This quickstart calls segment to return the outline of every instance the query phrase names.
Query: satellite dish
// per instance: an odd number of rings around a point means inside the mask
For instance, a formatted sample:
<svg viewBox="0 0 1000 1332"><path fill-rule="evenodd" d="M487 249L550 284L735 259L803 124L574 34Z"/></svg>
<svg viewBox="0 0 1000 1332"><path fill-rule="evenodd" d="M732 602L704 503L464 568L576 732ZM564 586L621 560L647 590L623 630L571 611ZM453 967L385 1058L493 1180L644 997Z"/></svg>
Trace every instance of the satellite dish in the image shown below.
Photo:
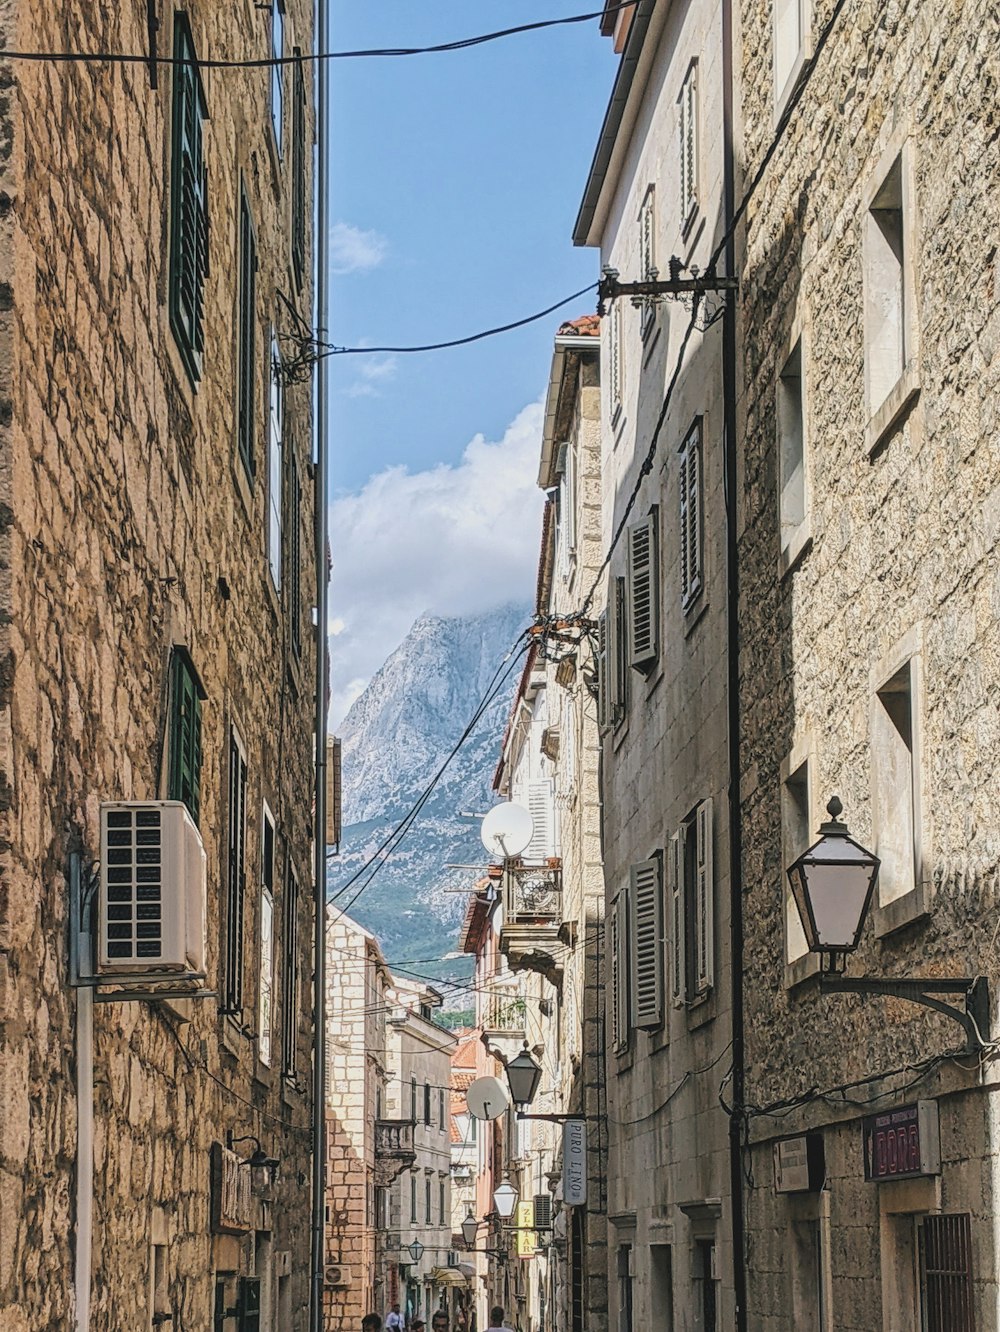
<svg viewBox="0 0 1000 1332"><path fill-rule="evenodd" d="M486 1076L475 1079L466 1090L467 1107L471 1115L477 1120L490 1121L499 1118L507 1109L509 1102L509 1096L503 1085L497 1078Z"/></svg>
<svg viewBox="0 0 1000 1332"><path fill-rule="evenodd" d="M506 802L495 806L487 813L482 822L480 835L484 846L489 854L505 859L517 857L526 849L532 839L534 828L532 816L526 808L514 802Z"/></svg>

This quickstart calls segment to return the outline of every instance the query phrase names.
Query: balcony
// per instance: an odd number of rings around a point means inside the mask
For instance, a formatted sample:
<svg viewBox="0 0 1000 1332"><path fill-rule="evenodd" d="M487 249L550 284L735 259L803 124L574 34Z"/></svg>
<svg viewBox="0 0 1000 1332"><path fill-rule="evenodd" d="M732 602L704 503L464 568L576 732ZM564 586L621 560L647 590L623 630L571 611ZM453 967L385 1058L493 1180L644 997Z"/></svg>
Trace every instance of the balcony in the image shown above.
<svg viewBox="0 0 1000 1332"><path fill-rule="evenodd" d="M401 1120L375 1120L375 1184L379 1187L388 1187L405 1170L415 1163L414 1133L415 1121L411 1119Z"/></svg>
<svg viewBox="0 0 1000 1332"><path fill-rule="evenodd" d="M530 970L542 975L558 986L561 982L561 967L562 885L561 860L552 858L541 864L515 863L506 870L504 878L504 914L500 945L513 970Z"/></svg>

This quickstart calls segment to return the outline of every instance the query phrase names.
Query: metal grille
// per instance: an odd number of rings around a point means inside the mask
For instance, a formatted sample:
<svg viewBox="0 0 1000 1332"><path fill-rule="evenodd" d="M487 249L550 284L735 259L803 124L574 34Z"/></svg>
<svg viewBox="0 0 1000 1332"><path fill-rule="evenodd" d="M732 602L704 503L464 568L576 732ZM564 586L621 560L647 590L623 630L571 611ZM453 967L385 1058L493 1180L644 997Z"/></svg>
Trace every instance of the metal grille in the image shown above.
<svg viewBox="0 0 1000 1332"><path fill-rule="evenodd" d="M106 914L107 955L111 959L156 959L162 954L162 854L159 810L109 810L107 817Z"/></svg>
<svg viewBox="0 0 1000 1332"><path fill-rule="evenodd" d="M966 1213L927 1216L919 1226L919 1240L924 1332L975 1332L972 1300L971 1215Z"/></svg>

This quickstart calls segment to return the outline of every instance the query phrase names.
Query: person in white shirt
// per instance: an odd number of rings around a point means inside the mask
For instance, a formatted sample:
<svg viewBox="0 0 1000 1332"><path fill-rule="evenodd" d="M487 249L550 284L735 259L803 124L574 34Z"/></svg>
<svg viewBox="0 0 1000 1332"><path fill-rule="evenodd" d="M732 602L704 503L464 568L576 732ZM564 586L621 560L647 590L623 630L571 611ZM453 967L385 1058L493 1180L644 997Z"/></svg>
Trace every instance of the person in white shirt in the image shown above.
<svg viewBox="0 0 1000 1332"><path fill-rule="evenodd" d="M405 1323L400 1311L400 1307L399 1303L394 1303L390 1312L385 1317L384 1324L386 1332L404 1332Z"/></svg>
<svg viewBox="0 0 1000 1332"><path fill-rule="evenodd" d="M514 1332L504 1322L505 1310L500 1306L494 1306L490 1312L490 1326L487 1332Z"/></svg>

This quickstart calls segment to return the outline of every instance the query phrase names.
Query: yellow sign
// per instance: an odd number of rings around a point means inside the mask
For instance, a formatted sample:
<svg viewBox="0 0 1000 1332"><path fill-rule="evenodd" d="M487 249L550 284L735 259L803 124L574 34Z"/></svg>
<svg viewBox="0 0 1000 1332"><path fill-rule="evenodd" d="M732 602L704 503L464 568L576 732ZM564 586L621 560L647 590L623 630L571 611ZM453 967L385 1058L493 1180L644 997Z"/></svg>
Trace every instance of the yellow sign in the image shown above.
<svg viewBox="0 0 1000 1332"><path fill-rule="evenodd" d="M518 1202L515 1220L516 1228L516 1253L518 1258L533 1258L537 1251L537 1235L534 1229L534 1201Z"/></svg>

